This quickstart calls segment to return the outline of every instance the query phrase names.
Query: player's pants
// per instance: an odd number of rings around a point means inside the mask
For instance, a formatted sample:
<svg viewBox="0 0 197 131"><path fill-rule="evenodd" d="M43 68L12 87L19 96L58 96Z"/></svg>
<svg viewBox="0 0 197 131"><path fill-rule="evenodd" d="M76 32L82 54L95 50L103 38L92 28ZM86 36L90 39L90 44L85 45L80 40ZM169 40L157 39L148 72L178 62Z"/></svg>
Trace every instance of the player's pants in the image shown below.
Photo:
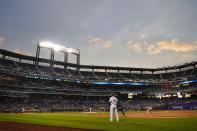
<svg viewBox="0 0 197 131"><path fill-rule="evenodd" d="M118 121L119 121L118 111L117 110L117 106L112 104L110 107L110 120L112 123L113 119L113 112L115 112L117 122Z"/></svg>

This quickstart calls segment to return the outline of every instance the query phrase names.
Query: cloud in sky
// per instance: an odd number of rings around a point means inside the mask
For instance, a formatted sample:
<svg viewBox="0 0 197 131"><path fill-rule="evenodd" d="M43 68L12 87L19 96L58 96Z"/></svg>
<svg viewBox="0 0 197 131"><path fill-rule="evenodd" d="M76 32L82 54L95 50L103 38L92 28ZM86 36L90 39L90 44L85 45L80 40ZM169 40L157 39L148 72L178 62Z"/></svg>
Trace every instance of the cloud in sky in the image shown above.
<svg viewBox="0 0 197 131"><path fill-rule="evenodd" d="M178 61L173 61L179 58L179 62L183 62L182 54L190 54L194 56L187 55L188 60L192 60L196 59L197 51L195 50L182 53L177 53L174 48L170 47L173 45L166 46L165 48L157 44L163 41L167 42L174 38L178 38L182 40L187 40L186 43L193 44L197 37L196 29L197 30L196 22L197 20L197 9L196 7L197 1L193 0L190 2L182 0L170 1L172 0L162 1L154 1L152 2L145 0L136 1L126 0L126 2L109 0L108 1L104 0L96 1L89 0L77 2L75 1L58 1L51 0L47 1L41 0L28 1L22 0L25 2L11 1L0 1L0 14L1 18L0 27L0 36L6 36L3 45L1 41L0 47L8 50L21 49L29 51L33 53L36 49L36 43L32 44L31 40L49 40L56 41L67 47L79 48L81 52L81 62L84 64L112 65L137 66L141 65L145 67L161 66L165 64L172 64ZM49 58L50 54L48 50L42 53L43 57ZM167 57L173 57L172 61L168 62L161 61ZM182 42L178 41L175 46ZM151 60L146 58L151 56ZM130 43L130 40L135 41ZM133 56L131 58L126 56Z"/></svg>
<svg viewBox="0 0 197 131"><path fill-rule="evenodd" d="M103 46L103 48L111 48L112 46L112 42L110 40L106 40L102 38L93 38L88 41L90 45L91 44L99 44Z"/></svg>
<svg viewBox="0 0 197 131"><path fill-rule="evenodd" d="M192 42L190 43L181 41L178 39L170 39L172 40L167 40L156 42L151 43L146 41L142 42L135 42L131 40L132 41L127 42L127 47L137 52L147 51L144 53L153 54L157 54L161 53L165 51L171 51L176 53L181 52L189 52L197 50L197 41Z"/></svg>
<svg viewBox="0 0 197 131"><path fill-rule="evenodd" d="M161 41L155 44L150 44L147 48L147 50L149 54L157 54L163 52L161 51L166 51L181 52L187 52L197 50L197 41L190 43L183 42L178 39L171 39L173 40L169 40Z"/></svg>
<svg viewBox="0 0 197 131"><path fill-rule="evenodd" d="M140 35L140 39L143 39L147 37L149 35L146 33L141 33Z"/></svg>
<svg viewBox="0 0 197 131"><path fill-rule="evenodd" d="M129 41L127 44L128 48L135 50L137 52L141 52L143 49L140 43L132 41Z"/></svg>
<svg viewBox="0 0 197 131"><path fill-rule="evenodd" d="M5 37L1 36L0 37L0 45L4 43L5 41Z"/></svg>
<svg viewBox="0 0 197 131"><path fill-rule="evenodd" d="M15 49L14 52L20 54L25 55L32 56L31 52L26 51L19 49Z"/></svg>

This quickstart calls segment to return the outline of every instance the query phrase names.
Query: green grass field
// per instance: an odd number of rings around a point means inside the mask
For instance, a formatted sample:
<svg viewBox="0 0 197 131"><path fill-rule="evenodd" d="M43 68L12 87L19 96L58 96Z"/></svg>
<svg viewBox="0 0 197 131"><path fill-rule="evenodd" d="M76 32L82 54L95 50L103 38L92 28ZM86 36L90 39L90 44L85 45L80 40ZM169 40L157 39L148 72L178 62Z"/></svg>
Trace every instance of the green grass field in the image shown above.
<svg viewBox="0 0 197 131"><path fill-rule="evenodd" d="M21 123L27 123L41 125L45 125L63 127L82 128L87 129L108 130L118 130L118 131L122 130L141 131L141 130L146 131L156 131L154 130L161 131L196 131L197 121L197 117L177 118L124 118L126 119L121 118L119 122L115 122L115 120L113 123L109 122L109 118L107 117L97 117L100 115L108 115L108 113L94 113L96 114L77 112L65 112L61 113L23 113L19 114L11 113L1 113L0 116L0 121L5 121ZM132 115L133 112L128 113Z"/></svg>

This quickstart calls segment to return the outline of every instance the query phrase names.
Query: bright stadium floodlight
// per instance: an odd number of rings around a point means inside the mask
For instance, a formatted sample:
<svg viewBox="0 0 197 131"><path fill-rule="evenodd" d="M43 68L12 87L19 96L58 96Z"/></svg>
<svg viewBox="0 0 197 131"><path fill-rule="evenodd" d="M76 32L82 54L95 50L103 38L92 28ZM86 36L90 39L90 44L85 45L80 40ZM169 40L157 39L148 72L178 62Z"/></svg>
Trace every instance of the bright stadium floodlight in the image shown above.
<svg viewBox="0 0 197 131"><path fill-rule="evenodd" d="M66 48L66 52L70 53L74 52L72 50L72 48Z"/></svg>
<svg viewBox="0 0 197 131"><path fill-rule="evenodd" d="M66 48L64 46L58 45L48 41L42 41L44 42L40 42L39 46L40 45L41 47L50 48L56 51L62 51Z"/></svg>
<svg viewBox="0 0 197 131"><path fill-rule="evenodd" d="M53 49L54 45L54 43L47 41L42 41L44 42L40 42L39 45L40 47L51 48Z"/></svg>
<svg viewBox="0 0 197 131"><path fill-rule="evenodd" d="M64 62L67 63L68 59L68 53L69 53L73 54L77 56L76 62L79 66L80 62L80 50L72 48L68 48L64 46L52 43L53 42L47 41L40 41L42 42L38 42L36 53L36 58L39 58L40 54L40 48L49 48L51 50L51 54L50 58L53 62L54 58L54 51L57 52L63 52L64 54ZM52 62L50 66L53 66L53 64ZM39 62L35 63L38 64L38 63Z"/></svg>
<svg viewBox="0 0 197 131"><path fill-rule="evenodd" d="M66 48L65 51L69 53L79 54L79 50L78 50L71 48Z"/></svg>
<svg viewBox="0 0 197 131"><path fill-rule="evenodd" d="M65 49L65 47L60 45L55 44L54 46L53 44L53 49L56 51L64 51Z"/></svg>
<svg viewBox="0 0 197 131"><path fill-rule="evenodd" d="M79 50L71 48L68 48L64 46L52 43L52 42L47 41L43 41L39 43L39 46L42 47L53 49L55 51L66 52L70 53L79 54Z"/></svg>

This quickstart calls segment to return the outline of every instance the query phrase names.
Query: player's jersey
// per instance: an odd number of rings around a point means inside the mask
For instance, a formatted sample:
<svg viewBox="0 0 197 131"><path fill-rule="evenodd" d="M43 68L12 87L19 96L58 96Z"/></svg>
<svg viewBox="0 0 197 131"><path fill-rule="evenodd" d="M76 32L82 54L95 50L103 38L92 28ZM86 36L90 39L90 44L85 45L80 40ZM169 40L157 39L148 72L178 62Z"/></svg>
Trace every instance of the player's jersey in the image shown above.
<svg viewBox="0 0 197 131"><path fill-rule="evenodd" d="M110 97L109 101L111 104L112 105L117 105L118 99L116 97L112 96L113 97Z"/></svg>

